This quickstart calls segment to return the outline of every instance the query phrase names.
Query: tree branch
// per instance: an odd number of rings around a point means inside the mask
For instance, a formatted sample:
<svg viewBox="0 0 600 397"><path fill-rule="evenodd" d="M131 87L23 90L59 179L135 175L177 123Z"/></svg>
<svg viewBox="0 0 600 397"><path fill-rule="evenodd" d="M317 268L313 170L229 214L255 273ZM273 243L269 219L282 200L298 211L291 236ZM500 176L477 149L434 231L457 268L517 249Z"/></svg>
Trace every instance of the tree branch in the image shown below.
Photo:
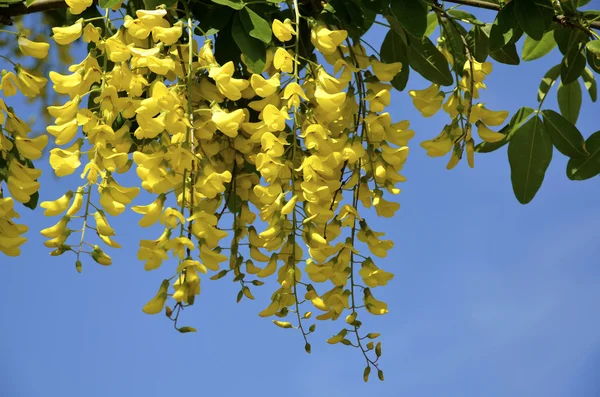
<svg viewBox="0 0 600 397"><path fill-rule="evenodd" d="M12 17L29 14L51 10L56 9L67 8L68 6L64 0L36 0L28 8L24 2L16 2L8 5L8 7L0 7L0 18L1 16L3 21Z"/></svg>
<svg viewBox="0 0 600 397"><path fill-rule="evenodd" d="M486 1L480 0L444 0L451 3L464 5L473 7L486 9L495 11L499 11L502 7L500 5ZM600 21L594 21L589 23L589 27L600 30Z"/></svg>

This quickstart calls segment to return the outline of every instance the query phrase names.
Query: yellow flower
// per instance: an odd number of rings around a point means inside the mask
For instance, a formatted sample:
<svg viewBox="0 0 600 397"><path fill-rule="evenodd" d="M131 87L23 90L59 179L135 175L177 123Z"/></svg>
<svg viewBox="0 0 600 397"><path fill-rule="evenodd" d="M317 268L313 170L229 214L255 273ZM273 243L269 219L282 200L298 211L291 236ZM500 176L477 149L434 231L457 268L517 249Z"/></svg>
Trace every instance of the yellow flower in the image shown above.
<svg viewBox="0 0 600 397"><path fill-rule="evenodd" d="M75 136L78 130L78 124L76 118L70 121L60 125L53 125L46 128L47 132L54 136L56 138L55 143L58 145L63 145L69 143Z"/></svg>
<svg viewBox="0 0 600 397"><path fill-rule="evenodd" d="M66 2L69 7L69 11L74 15L78 15L80 14L93 4L93 0L66 0Z"/></svg>
<svg viewBox="0 0 600 397"><path fill-rule="evenodd" d="M97 27L90 23L89 23L84 27L82 37L84 41L84 42L89 43L91 42L96 43L100 40L101 36L101 28Z"/></svg>
<svg viewBox="0 0 600 397"><path fill-rule="evenodd" d="M323 23L318 23L311 31L311 41L316 48L324 55L330 55L337 51L337 47L345 41L347 37L347 31L343 30L330 31Z"/></svg>
<svg viewBox="0 0 600 397"><path fill-rule="evenodd" d="M272 132L278 131L282 131L285 127L286 120L291 120L286 107L280 109L270 104L265 106L261 113L259 117L263 120L268 130Z"/></svg>
<svg viewBox="0 0 600 397"><path fill-rule="evenodd" d="M284 48L278 47L276 51L274 56L273 63L274 68L283 72L290 73L294 72L294 64L293 66L294 60L291 51L285 50Z"/></svg>
<svg viewBox="0 0 600 397"><path fill-rule="evenodd" d="M280 85L280 76L278 72L268 80L264 79L261 75L253 74L250 79L250 83L256 94L264 98L268 97L276 92Z"/></svg>
<svg viewBox="0 0 600 397"><path fill-rule="evenodd" d="M273 33L280 42L286 42L292 39L292 35L296 35L296 32L292 25L290 20L288 18L282 22L278 19L274 19L272 25L272 29Z"/></svg>
<svg viewBox="0 0 600 397"><path fill-rule="evenodd" d="M177 23L172 27L165 27L157 26L152 29L152 34L153 40L157 42L159 41L167 45L172 45L178 41L182 34L182 30L181 23Z"/></svg>
<svg viewBox="0 0 600 397"><path fill-rule="evenodd" d="M80 154L81 140L79 140L66 149L55 148L50 151L50 156L49 161L51 166L55 172L56 175L60 177L72 174L81 164L80 159Z"/></svg>
<svg viewBox="0 0 600 397"><path fill-rule="evenodd" d="M383 63L375 59L371 60L371 65L374 73L379 80L383 82L390 82L394 77L397 74L401 71L403 65L399 62L389 63Z"/></svg>
<svg viewBox="0 0 600 397"><path fill-rule="evenodd" d="M164 195L160 195L159 198L152 203L148 205L144 206L132 206L131 209L135 212L144 215L142 219L139 221L139 225L143 227L148 227L152 225L158 221L162 213L165 197Z"/></svg>
<svg viewBox="0 0 600 397"><path fill-rule="evenodd" d="M295 82L290 82L285 88L282 97L284 99L288 99L288 108L294 107L298 108L300 104L300 97L306 101L310 101L309 100L301 86Z"/></svg>
<svg viewBox="0 0 600 397"><path fill-rule="evenodd" d="M337 111L341 107L342 107L347 97L346 92L340 92L333 94L328 93L320 87L318 87L315 93L315 97L319 106L321 106L325 111L329 112L333 112Z"/></svg>
<svg viewBox="0 0 600 397"><path fill-rule="evenodd" d="M494 126L498 126L504 123L509 114L509 111L493 111L488 109L483 106L484 105L480 103L472 107L470 121L472 123L476 122L477 120L481 120L485 125Z"/></svg>
<svg viewBox="0 0 600 397"><path fill-rule="evenodd" d="M386 314L388 311L387 304L374 298L368 287L363 290L364 294L364 301L366 308L371 314L378 315Z"/></svg>
<svg viewBox="0 0 600 397"><path fill-rule="evenodd" d="M18 151L26 158L32 160L37 160L42 156L42 152L46 145L48 141L48 137L45 135L41 135L35 138L27 138L16 135L15 142Z"/></svg>
<svg viewBox="0 0 600 397"><path fill-rule="evenodd" d="M224 134L234 139L237 136L240 125L245 119L246 116L243 109L238 109L232 112L225 112L219 109L212 114L212 120L216 125L219 130Z"/></svg>
<svg viewBox="0 0 600 397"><path fill-rule="evenodd" d="M57 44L66 45L71 43L76 40L81 36L83 28L83 20L81 19L72 25L67 27L52 27L53 34L53 38Z"/></svg>
<svg viewBox="0 0 600 397"><path fill-rule="evenodd" d="M427 154L431 157L438 157L443 156L450 152L454 144L449 134L444 131L437 137L432 140L427 140L421 143L421 147L427 150Z"/></svg>
<svg viewBox="0 0 600 397"><path fill-rule="evenodd" d="M6 97L15 95L18 89L18 80L13 72L6 72L4 69L2 72L2 80L0 84L0 88L2 89L3 93Z"/></svg>
<svg viewBox="0 0 600 397"><path fill-rule="evenodd" d="M18 83L19 87L24 95L30 97L35 97L40 95L47 82L46 78L34 76L18 65L17 64L16 72L17 70Z"/></svg>
<svg viewBox="0 0 600 397"><path fill-rule="evenodd" d="M82 82L82 74L78 72L68 75L63 75L53 71L49 71L49 76L52 82L54 83L53 88L57 93L64 94L68 94L72 97L75 97L79 89Z"/></svg>
<svg viewBox="0 0 600 397"><path fill-rule="evenodd" d="M477 132L479 136L483 141L492 143L493 142L497 142L505 138L506 135L494 131L490 129L482 122L478 121L476 125L478 129Z"/></svg>
<svg viewBox="0 0 600 397"><path fill-rule="evenodd" d="M18 45L21 51L24 55L31 56L39 59L43 59L47 57L50 45L48 43L40 42L34 42L30 40L23 36L19 36L18 41Z"/></svg>
<svg viewBox="0 0 600 397"><path fill-rule="evenodd" d="M419 110L424 117L431 117L441 108L443 100L443 95L440 95L439 87L437 84L433 84L426 89L422 90L413 90L409 91L409 95L413 98L413 103L415 107Z"/></svg>

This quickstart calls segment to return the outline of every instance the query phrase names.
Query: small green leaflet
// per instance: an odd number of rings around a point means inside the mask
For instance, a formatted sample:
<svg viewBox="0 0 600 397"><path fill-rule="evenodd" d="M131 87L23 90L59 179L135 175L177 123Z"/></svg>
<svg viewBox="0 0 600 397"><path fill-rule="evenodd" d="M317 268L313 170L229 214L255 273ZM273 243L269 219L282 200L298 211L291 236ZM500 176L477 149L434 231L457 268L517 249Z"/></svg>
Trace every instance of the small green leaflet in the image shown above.
<svg viewBox="0 0 600 397"><path fill-rule="evenodd" d="M99 3L100 8L105 8L103 9L112 8L116 6L116 5L121 3L121 1L119 0L99 0L98 5Z"/></svg>
<svg viewBox="0 0 600 397"><path fill-rule="evenodd" d="M28 7L36 1L37 0L26 0L25 2L27 7Z"/></svg>
<svg viewBox="0 0 600 397"><path fill-rule="evenodd" d="M600 57L600 40L592 40L594 41L589 41L586 45L586 47L588 51L593 53L596 57Z"/></svg>
<svg viewBox="0 0 600 397"><path fill-rule="evenodd" d="M551 88L555 83L559 77L561 68L561 64L559 64L554 66L545 74L540 83L537 96L537 101L540 102L543 100Z"/></svg>
<svg viewBox="0 0 600 397"><path fill-rule="evenodd" d="M523 204L529 203L534 197L541 186L547 169L552 159L553 146L550 138L545 130L544 125L540 117L536 115L516 130L509 143L508 150L508 155L511 171L511 179L514 193L519 202Z"/></svg>
<svg viewBox="0 0 600 397"><path fill-rule="evenodd" d="M550 136L555 147L564 155L573 158L584 157L588 155L585 146L585 142L582 135L575 125L572 124L558 113L552 110L543 110L542 113L545 126Z"/></svg>
<svg viewBox="0 0 600 397"><path fill-rule="evenodd" d="M427 16L427 27L425 32L425 36L430 36L435 30L438 26L438 21L437 14L435 13L429 13Z"/></svg>
<svg viewBox="0 0 600 397"><path fill-rule="evenodd" d="M585 69L581 77L584 83L584 85L589 94L591 100L594 102L597 100L597 84L594 76L592 72L589 68L585 68Z"/></svg>
<svg viewBox="0 0 600 397"><path fill-rule="evenodd" d="M589 136L585 143L590 156L582 158L571 158L567 165L567 175L570 180L586 180L598 175L600 172L600 131L598 131Z"/></svg>
<svg viewBox="0 0 600 397"><path fill-rule="evenodd" d="M514 16L514 3L510 2L503 7L497 14L490 31L490 51L495 51L499 50L513 40L516 35L523 30L520 29Z"/></svg>
<svg viewBox="0 0 600 397"><path fill-rule="evenodd" d="M512 65L517 65L520 63L520 59L516 49L515 43L504 46L500 50L494 51L489 54L493 59L501 63Z"/></svg>
<svg viewBox="0 0 600 397"><path fill-rule="evenodd" d="M250 36L255 38L267 44L271 42L272 33L270 24L264 19L251 9L247 7L240 11L240 19L244 27L247 31Z"/></svg>
<svg viewBox="0 0 600 397"><path fill-rule="evenodd" d="M425 33L427 29L427 20L428 8L425 4L418 0L395 0L391 2L390 8L392 15L396 18L402 27L410 34L420 39Z"/></svg>
<svg viewBox="0 0 600 397"><path fill-rule="evenodd" d="M576 124L579 114L582 102L582 93L579 81L578 80L566 85L561 82L558 88L557 97L560 113L569 121L573 124Z"/></svg>
<svg viewBox="0 0 600 397"><path fill-rule="evenodd" d="M550 52L557 45L555 40L553 31L549 31L544 34L541 40L537 41L528 36L525 39L523 48L522 53L522 60L529 61L541 58Z"/></svg>
<svg viewBox="0 0 600 397"><path fill-rule="evenodd" d="M568 84L573 82L577 80L582 73L585 68L586 64L586 59L583 53L582 45L576 44L569 48L569 50L562 60L561 75L561 79L564 84Z"/></svg>

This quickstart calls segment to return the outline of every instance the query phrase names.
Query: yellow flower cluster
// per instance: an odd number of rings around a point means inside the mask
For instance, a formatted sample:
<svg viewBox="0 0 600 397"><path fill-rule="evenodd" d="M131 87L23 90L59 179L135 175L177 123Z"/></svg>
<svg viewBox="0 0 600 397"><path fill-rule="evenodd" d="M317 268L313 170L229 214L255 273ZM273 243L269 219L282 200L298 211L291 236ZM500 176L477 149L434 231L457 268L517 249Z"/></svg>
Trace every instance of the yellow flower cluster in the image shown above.
<svg viewBox="0 0 600 397"><path fill-rule="evenodd" d="M191 18L173 22L166 9L138 10L118 27L108 23L103 31L82 17L70 26L53 28L53 40L59 45L68 45L79 39L89 43L89 53L80 63L69 66L68 73L51 71L49 75L54 92L69 97L62 103L47 108L54 121L47 129L57 147L51 149L49 162L57 177L69 176L81 168L82 185L53 201L40 203L45 215L59 217L58 223L41 231L53 255L75 252L77 270L82 271L81 255L87 255L100 265L112 265L112 259L103 249L120 247L110 220L128 208L141 215L140 227L160 226L162 230L156 239L140 241L138 256L147 271L157 269L172 257L176 260L173 278L163 281L156 295L143 309L150 315L164 310L176 322L181 308L193 304L200 291L200 276L211 270L218 279L231 272L241 288L238 298L254 299L250 289L272 276L279 283L261 317L296 315L297 323L275 320L277 326L300 328L304 338L314 330L314 324L306 331L301 321L311 318L311 311L300 314L300 305L307 301L319 311L318 320L335 320L345 313L349 328L328 342L349 344L346 333L356 333L356 343L365 353L374 346L360 344L358 311L362 308L377 316L388 312L387 304L373 297L373 288L387 284L394 276L376 266L374 258L385 258L394 244L370 227L358 208L371 209L380 217L393 217L400 205L387 197L401 193L397 185L406 179L400 174L408 154L407 142L414 134L407 121L394 122L385 109L391 104L391 81L403 66L399 63L387 64L368 54L360 44L352 44L346 31L318 22L312 22L310 40L328 63L322 66L300 56L296 39L300 36L298 20L273 20L272 33L284 45L267 48L267 63L262 73L252 73L231 62L217 63L210 38L197 43ZM37 191L39 172L8 154L8 187L14 200L25 202ZM0 228L12 227L9 240L0 240L2 251L17 254L24 229L13 224L12 201L4 200L1 208ZM5 93L18 88L26 95L36 95L44 82L18 67L16 75L7 73L2 82ZM7 154L14 143L25 158L37 159L48 137L29 139L24 129L1 143ZM141 188L122 186L117 175L127 173L134 167L149 204L131 206ZM23 52L40 57L48 49L22 39ZM73 15L80 15L92 2L71 0L67 3ZM70 229L71 222L82 222L81 226ZM312 284L328 285L322 292ZM176 308L164 307L170 298ZM3 110L14 119L9 108Z"/></svg>
<svg viewBox="0 0 600 397"><path fill-rule="evenodd" d="M426 89L409 91L414 105L424 117L430 117L437 113L441 108L452 117L452 122L444 127L442 131L437 137L422 142L421 146L427 150L427 155L434 157L444 156L452 150L452 155L446 168L451 169L460 161L463 151L466 150L468 163L472 168L474 164L474 151L475 143L471 133L471 125L476 124L479 138L486 142L496 142L503 139L505 135L492 130L487 126L498 126L503 124L508 115L508 111L493 111L486 108L482 103L474 104L472 100L479 98L479 89L485 89L484 79L492 72L492 64L488 62L478 62L473 59L467 59L463 67L462 79L444 103L445 94L440 91L439 85L433 84ZM453 57L451 53L451 48L446 48L445 41L441 40L441 50L449 62L453 65Z"/></svg>

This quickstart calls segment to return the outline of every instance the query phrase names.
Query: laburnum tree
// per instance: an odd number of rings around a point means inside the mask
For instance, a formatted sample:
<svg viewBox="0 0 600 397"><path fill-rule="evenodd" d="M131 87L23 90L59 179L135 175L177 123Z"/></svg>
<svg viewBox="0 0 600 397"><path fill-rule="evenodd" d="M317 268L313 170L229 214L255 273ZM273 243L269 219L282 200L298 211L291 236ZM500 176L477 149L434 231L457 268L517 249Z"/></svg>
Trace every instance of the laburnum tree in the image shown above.
<svg viewBox="0 0 600 397"><path fill-rule="evenodd" d="M598 93L595 76L600 70L600 11L590 9L587 0L440 1L430 0L41 0L0 0L0 61L5 63L0 86L0 250L4 256L19 256L28 227L15 222L21 210L37 208L43 153L49 149L49 171L60 177L76 174L78 183L56 200L38 204L56 223L41 231L50 254L74 263L77 271L90 264L111 265L113 260L106 251L120 247L111 219L129 210L141 215L139 226L161 229L155 240L140 240L137 256L147 271L167 266L173 277L157 282L158 292L150 291L144 313L165 313L182 334L196 330L178 323L182 309L195 304L203 277L232 279L240 288L236 299L254 299L252 289L272 278L273 293L258 316L274 318L274 325L299 331L309 354L316 321L341 320L340 331L326 341L355 347L365 356L365 382L373 368L382 381L380 334L363 330L367 314L382 315L388 311L387 304L377 299L376 287L387 285L394 275L376 265L394 246L371 226L373 217L393 217L400 206L396 199L413 132L407 120L393 120L388 111L392 90L405 91L410 73L418 73L431 84L408 92L419 114L427 118L443 109L449 121L438 135L419 143L431 157L446 156L450 170L463 159L473 168L475 153L489 153L506 145L514 192L520 203L530 202L540 187L555 148L569 158L566 173L571 180L585 180L600 174L600 131L583 136L576 126L582 95L580 79L594 102ZM513 65L543 57L557 48L564 58L541 79L536 109L525 104L508 120L508 111L487 109L478 99L495 62ZM46 133L34 136L25 110L10 106L15 94L43 104ZM556 82L560 113L542 108L545 99ZM374 23L387 31L378 44L361 39ZM491 22L484 22L471 12L494 10ZM516 44L524 37L520 56Z"/></svg>

